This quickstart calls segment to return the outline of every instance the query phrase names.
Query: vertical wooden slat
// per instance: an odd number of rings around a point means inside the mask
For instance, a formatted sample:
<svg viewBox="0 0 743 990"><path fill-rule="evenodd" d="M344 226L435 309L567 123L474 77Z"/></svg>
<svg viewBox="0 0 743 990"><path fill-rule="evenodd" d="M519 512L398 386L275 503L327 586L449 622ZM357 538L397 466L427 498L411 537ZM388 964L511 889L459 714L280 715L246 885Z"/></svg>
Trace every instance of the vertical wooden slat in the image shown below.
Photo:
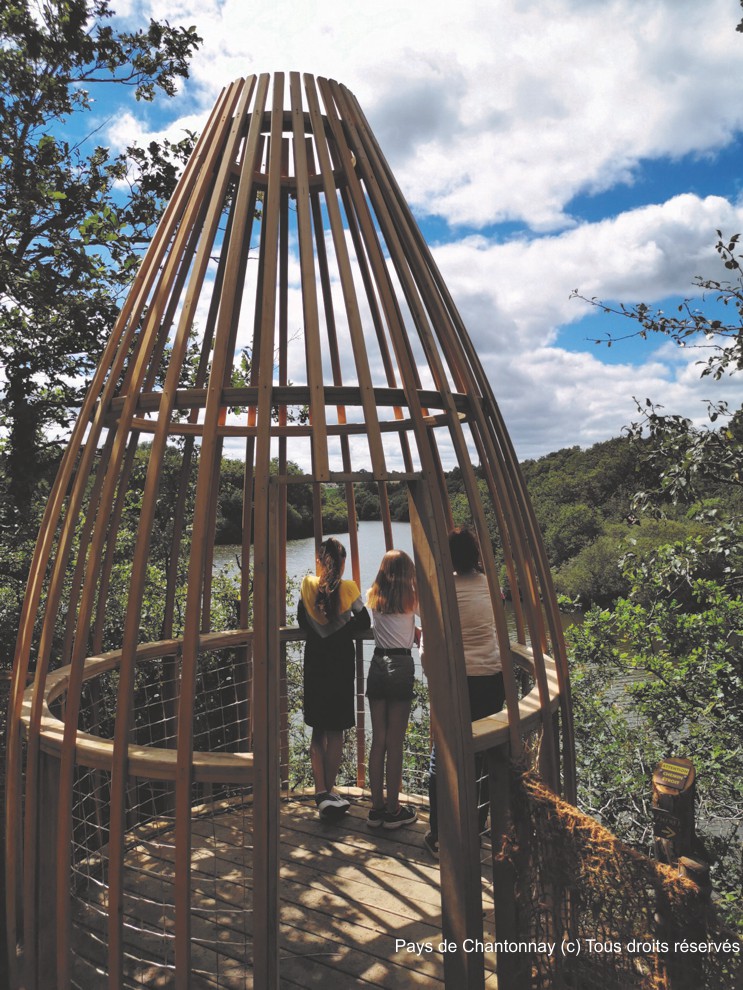
<svg viewBox="0 0 743 990"><path fill-rule="evenodd" d="M287 186L282 186L281 194L279 242L280 250L279 273L279 331L278 361L279 383L282 387L288 384L288 339L289 249L289 192ZM279 592L278 596L279 626L284 627L287 621L287 575L286 570L287 514L288 496L286 484L281 484L278 489L277 504ZM289 757L290 753L289 734L289 705L287 675L287 644L282 642L280 656L280 690L279 711L280 733L280 778L282 789L289 787ZM287 472L287 438L282 434L278 441L278 477L284 477ZM289 176L289 139L283 139L281 172L283 180ZM283 403L278 410L278 427L286 427L288 423L288 409Z"/></svg>
<svg viewBox="0 0 743 990"><path fill-rule="evenodd" d="M279 679L280 657L278 592L280 587L278 537L278 487L268 482L267 499L259 499L258 504L267 511L266 517L256 529L256 572L260 571L260 580L256 585L256 610L254 644L254 668L255 696L258 701L255 714L253 849L253 985L275 990L279 988L279 787L280 777L279 754Z"/></svg>
<svg viewBox="0 0 743 990"><path fill-rule="evenodd" d="M333 303L331 281L325 241L322 209L319 196L316 192L311 191L310 196L315 242L320 280L329 356L331 365L333 384L337 386L342 385L343 381ZM336 409L339 423L344 424L346 420L345 406L339 405Z"/></svg>
<svg viewBox="0 0 743 990"><path fill-rule="evenodd" d="M478 429L473 429L473 437L483 470L501 538L507 573L511 592L517 639L519 643L526 644L526 639L520 591L520 583L517 577L517 557L521 565L518 569L518 573L523 573L522 543L514 538L512 528L508 525L506 511L502 501L503 491L496 481L495 475L488 457L486 448Z"/></svg>
<svg viewBox="0 0 743 990"><path fill-rule="evenodd" d="M500 856L502 837L513 834L514 820L511 798L511 766L507 747L501 746L487 752L491 817L493 886L495 925L498 943L518 943L524 930L524 919L518 916L523 901L518 896L518 886L524 882L524 877L520 877L512 858ZM530 985L530 964L528 953L497 952L496 959L498 982L498 990L522 990ZM511 847L524 856L529 843L515 842Z"/></svg>
<svg viewBox="0 0 743 990"><path fill-rule="evenodd" d="M252 589L255 576L255 554L253 553L253 568L251 573L251 548L255 530L256 462L256 437L250 435L246 440L242 552L241 563L241 621L243 626L247 626L249 612L252 606L255 613ZM265 250L267 229L265 221L265 196L262 204L258 263L258 273L256 286L250 376L251 385L258 385L260 364L259 359L262 335L262 316ZM253 738L253 714L255 710L253 667L253 644L252 639L245 650L245 659L248 688L246 712L246 726L249 740ZM255 155L257 164L262 160L266 138L258 134ZM247 413L247 425L253 429L257 423L257 407L249 406ZM253 202L253 208L257 206L257 197Z"/></svg>
<svg viewBox="0 0 743 990"><path fill-rule="evenodd" d="M242 537L240 559L240 590L239 623L242 629L248 628L250 612L252 605L251 554L253 531L254 479L255 437L250 436L246 438L245 451L245 463L243 483ZM252 713L253 709L252 658L252 639L239 651L238 658L245 686L244 707L244 734L248 751L252 746ZM249 213L252 225L257 205L257 189L252 189L249 207ZM255 426L255 407L247 409L247 423L251 426ZM253 363L250 376L251 383L255 382L256 374L255 361ZM244 259L246 266L251 244L247 243L245 247ZM264 236L262 227L261 240ZM263 140L259 138L259 146Z"/></svg>
<svg viewBox="0 0 743 990"><path fill-rule="evenodd" d="M482 906L475 784L472 772L473 757L468 694L463 663L452 662L452 658L462 657L463 650L453 577L446 538L445 520L441 510L431 498L423 482L410 484L410 510L421 618L425 637L426 670L431 694L431 712L437 749L436 753L443 936L454 948L443 956L447 988L481 990L484 978L484 960L482 951L465 952L466 939L482 942Z"/></svg>
<svg viewBox="0 0 743 990"><path fill-rule="evenodd" d="M93 620L92 645L93 650L100 650L103 636L110 583L118 541L119 528L127 497L128 485L135 462L140 434L135 430L129 437L127 446L119 471L120 476L113 507L106 505L98 507L98 511L109 516L104 549L98 543L92 552L97 555L90 558L98 561L96 613ZM102 483L105 479L107 466L113 451L114 432L112 430L103 449L99 471ZM68 661L72 654L72 646L78 627L78 608L70 609L70 616L75 622L70 621L70 650L62 654ZM84 557L82 570L90 579L91 568L88 567L88 558ZM89 505L88 509L95 523L96 518Z"/></svg>
<svg viewBox="0 0 743 990"><path fill-rule="evenodd" d="M105 466L108 462L113 444L113 434L109 433L99 456L88 503L87 510L80 535L76 562L68 598L64 637L62 643L60 660L62 664L67 663L71 655L77 615L77 606L87 564L87 552L92 536L98 504L105 475Z"/></svg>
<svg viewBox="0 0 743 990"><path fill-rule="evenodd" d="M278 612L275 579L277 556L275 549L277 500L269 497L275 314L279 226L278 222L281 182L281 145L284 80L282 73L274 75L268 169L268 187L264 203L265 248L261 306L261 342L259 358L255 495L255 547L254 586L255 590L253 675L255 687L254 734L254 791L253 934L254 946L253 961L255 985L271 990L279 986L278 957L278 680Z"/></svg>
<svg viewBox="0 0 743 990"><path fill-rule="evenodd" d="M310 390L310 414L313 427L312 435L313 475L317 481L328 481L328 462L327 433L320 335L310 209L308 167L304 128L304 121L299 73L290 73L290 83L294 160L296 187L297 230L301 276L307 380Z"/></svg>
<svg viewBox="0 0 743 990"><path fill-rule="evenodd" d="M232 356L228 353L235 314L235 290L240 278L239 267L244 247L238 238L232 237L229 241L222 302L216 330L211 372L208 382L202 442L196 488L196 503L189 568L184 632L176 777L176 878L175 889L176 911L175 944L177 990L187 990L190 970L191 936L191 809L193 738L193 706L199 658L199 637L201 617L201 592L206 554L209 522L206 513L213 485L214 467L219 447L217 430L221 407L225 369ZM255 103L245 144L235 205L235 229L247 227L247 216L252 198L252 183L260 141L260 120L266 97L268 78L262 74L255 88Z"/></svg>
<svg viewBox="0 0 743 990"><path fill-rule="evenodd" d="M37 891L38 945L37 967L38 983L40 988L52 987L56 980L58 927L56 923L55 899L57 847L56 825L58 814L59 788L59 763L55 757L43 753L40 757L40 798L38 806L38 867L40 877L44 878L43 886Z"/></svg>
<svg viewBox="0 0 743 990"><path fill-rule="evenodd" d="M319 103L313 79L305 74L305 89L312 124L319 167L323 178L326 206L342 288L346 314L361 396L361 400L367 429L370 454L374 472L380 478L387 477L382 441L368 360L345 234L339 210L337 191Z"/></svg>
<svg viewBox="0 0 743 990"><path fill-rule="evenodd" d="M208 633L211 629L211 611L212 597L211 593L213 577L215 536L216 532L221 461L223 450L223 438L217 434L211 480L207 498L203 510L207 521L202 580L203 586L201 606L201 633ZM220 423L226 416L226 409L222 408L219 417Z"/></svg>

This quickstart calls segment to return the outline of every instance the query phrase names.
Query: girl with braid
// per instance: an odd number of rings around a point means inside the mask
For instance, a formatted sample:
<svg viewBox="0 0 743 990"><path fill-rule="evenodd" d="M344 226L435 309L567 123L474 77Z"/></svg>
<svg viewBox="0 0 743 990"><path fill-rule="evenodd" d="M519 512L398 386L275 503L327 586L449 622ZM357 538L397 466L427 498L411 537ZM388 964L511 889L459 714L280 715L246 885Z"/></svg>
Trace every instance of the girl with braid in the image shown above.
<svg viewBox="0 0 743 990"><path fill-rule="evenodd" d="M312 729L310 755L315 788L315 799L321 819L328 822L338 821L349 809L351 803L333 791L343 752L343 731L355 725L355 654L354 637L370 627L370 616L362 602L358 586L353 581L342 579L346 557L345 547L336 539L330 537L321 544L318 556L318 575L303 578L297 612L298 625L307 633L304 657L304 720Z"/></svg>

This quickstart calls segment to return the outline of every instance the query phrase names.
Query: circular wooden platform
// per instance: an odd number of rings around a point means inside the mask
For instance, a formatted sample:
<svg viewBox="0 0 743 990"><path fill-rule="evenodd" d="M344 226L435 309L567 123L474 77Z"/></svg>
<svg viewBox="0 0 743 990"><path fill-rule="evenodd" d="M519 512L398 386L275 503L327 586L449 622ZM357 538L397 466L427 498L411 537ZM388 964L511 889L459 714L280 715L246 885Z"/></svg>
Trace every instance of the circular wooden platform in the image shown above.
<svg viewBox="0 0 743 990"><path fill-rule="evenodd" d="M350 987L443 987L443 956L441 952L441 904L438 866L422 844L429 816L425 800L409 797L419 810L419 820L412 826L392 831L367 829L368 798L354 790L352 812L337 826L321 823L311 795L297 794L281 802L280 934L282 987L345 990ZM196 990L247 990L252 987L252 803L232 801L202 807L194 812L192 863L192 987ZM141 990L174 986L174 841L172 820L165 819L131 832L125 861L125 987ZM105 850L81 870L74 900L73 985L88 990L106 987ZM489 843L482 848L483 905L493 905ZM497 987L492 957L486 959L487 987ZM396 946L401 939L433 948L419 952ZM485 916L485 939L492 938L492 907Z"/></svg>

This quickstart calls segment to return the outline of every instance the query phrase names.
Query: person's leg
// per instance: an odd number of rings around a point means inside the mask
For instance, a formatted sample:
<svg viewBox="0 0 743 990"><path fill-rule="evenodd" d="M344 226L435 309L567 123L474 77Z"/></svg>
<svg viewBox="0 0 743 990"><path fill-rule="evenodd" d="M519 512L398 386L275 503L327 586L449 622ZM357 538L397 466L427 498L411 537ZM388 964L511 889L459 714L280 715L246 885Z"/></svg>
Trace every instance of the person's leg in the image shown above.
<svg viewBox="0 0 743 990"><path fill-rule="evenodd" d="M505 699L505 693L502 673L498 674L467 678L472 722L502 710ZM481 753L475 755L475 773L478 811L478 830L481 835L485 831L490 808L489 801L489 782L486 763Z"/></svg>
<svg viewBox="0 0 743 990"><path fill-rule="evenodd" d="M402 773L404 740L411 708L411 701L389 701L387 711L387 756L386 779L387 788L386 805L389 812L394 813L399 809L399 795L402 788Z"/></svg>
<svg viewBox="0 0 743 990"><path fill-rule="evenodd" d="M350 802L333 791L343 752L343 732L339 730L323 730L314 728L310 745L310 755L315 785L315 799L321 818L325 821L335 822L344 816L350 806Z"/></svg>
<svg viewBox="0 0 743 990"><path fill-rule="evenodd" d="M326 748L325 731L317 728L313 728L310 743L310 759L316 794L326 793L328 789L325 774L325 754Z"/></svg>
<svg viewBox="0 0 743 990"><path fill-rule="evenodd" d="M310 745L310 758L316 793L332 792L342 760L343 750L343 730L326 730L313 728Z"/></svg>
<svg viewBox="0 0 743 990"><path fill-rule="evenodd" d="M369 777L373 809L377 810L383 808L385 803L383 791L385 755L387 748L388 707L386 700L375 698L369 698L369 705L372 727L372 738L369 759Z"/></svg>
<svg viewBox="0 0 743 990"><path fill-rule="evenodd" d="M343 755L343 740L344 734L342 730L325 730L324 775L328 793L332 793L340 767Z"/></svg>

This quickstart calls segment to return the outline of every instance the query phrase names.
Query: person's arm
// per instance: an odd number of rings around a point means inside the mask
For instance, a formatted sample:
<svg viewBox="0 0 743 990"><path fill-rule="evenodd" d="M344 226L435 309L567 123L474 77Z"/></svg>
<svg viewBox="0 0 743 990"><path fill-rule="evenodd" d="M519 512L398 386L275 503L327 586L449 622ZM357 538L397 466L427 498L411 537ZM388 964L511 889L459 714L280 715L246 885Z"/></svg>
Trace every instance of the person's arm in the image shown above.
<svg viewBox="0 0 743 990"><path fill-rule="evenodd" d="M371 629L371 617L367 608L362 605L360 612L354 612L351 622L355 632L363 632L367 629Z"/></svg>
<svg viewBox="0 0 743 990"><path fill-rule="evenodd" d="M360 597L352 604L352 616L349 623L355 633L367 630L371 627L371 617L368 610L363 604Z"/></svg>
<svg viewBox="0 0 743 990"><path fill-rule="evenodd" d="M303 600L300 597L297 607L297 623L300 628L306 631L310 629L309 622L308 624L306 611Z"/></svg>
<svg viewBox="0 0 743 990"><path fill-rule="evenodd" d="M428 677L427 664L427 660L425 652L424 640L422 628L417 629L417 644L419 651L419 658L422 670L425 676Z"/></svg>

